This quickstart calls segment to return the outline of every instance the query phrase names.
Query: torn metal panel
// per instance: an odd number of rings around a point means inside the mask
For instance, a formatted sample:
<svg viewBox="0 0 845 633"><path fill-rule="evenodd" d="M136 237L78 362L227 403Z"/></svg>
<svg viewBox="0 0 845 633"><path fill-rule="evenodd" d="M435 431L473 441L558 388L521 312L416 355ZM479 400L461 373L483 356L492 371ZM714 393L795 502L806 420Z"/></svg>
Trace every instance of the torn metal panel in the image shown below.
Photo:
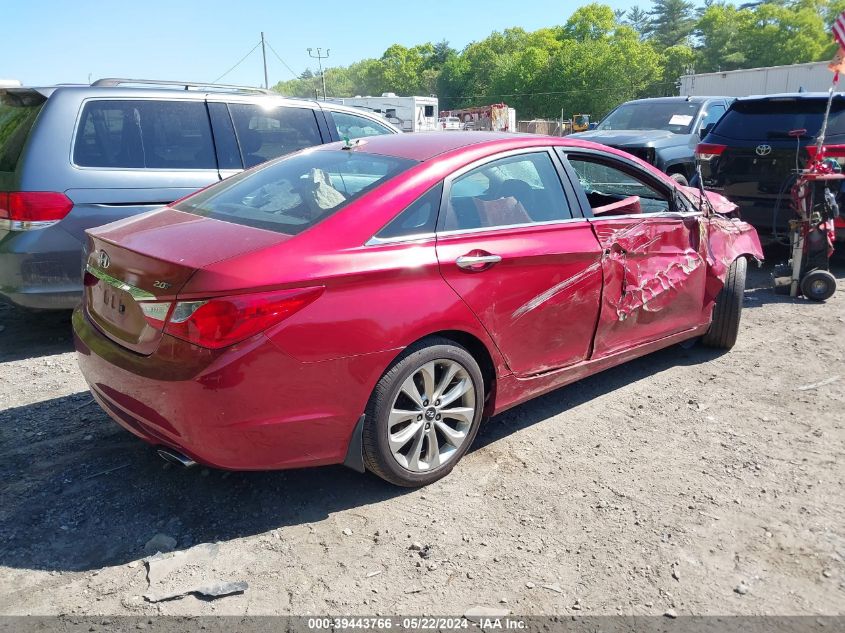
<svg viewBox="0 0 845 633"><path fill-rule="evenodd" d="M705 196L713 212L723 215L727 215L736 212L738 206L727 198L719 193L705 190ZM708 205L702 203L700 190L689 186L678 186L686 195L690 199L699 207Z"/></svg>
<svg viewBox="0 0 845 633"><path fill-rule="evenodd" d="M194 594L209 598L215 598L245 592L249 584L244 581L225 581L211 576L219 547L215 544L205 543L183 551L163 554L159 553L144 560L147 570L148 591L143 595L148 602L160 602Z"/></svg>
<svg viewBox="0 0 845 633"><path fill-rule="evenodd" d="M740 257L747 256L762 262L764 256L757 232L752 226L736 218L729 218L719 215L711 215L701 221L701 238L707 265L707 280L705 296L705 308L710 309L722 288L729 268L733 261Z"/></svg>

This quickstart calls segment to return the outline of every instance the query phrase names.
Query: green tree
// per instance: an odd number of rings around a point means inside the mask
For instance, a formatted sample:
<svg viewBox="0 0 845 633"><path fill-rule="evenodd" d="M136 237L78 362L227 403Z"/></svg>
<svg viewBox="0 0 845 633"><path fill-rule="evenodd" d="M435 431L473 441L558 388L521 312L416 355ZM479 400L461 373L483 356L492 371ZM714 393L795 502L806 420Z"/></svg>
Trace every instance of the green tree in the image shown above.
<svg viewBox="0 0 845 633"><path fill-rule="evenodd" d="M650 36L658 47L666 48L687 42L695 27L695 5L687 0L654 0L652 9L649 13L650 19L648 30Z"/></svg>

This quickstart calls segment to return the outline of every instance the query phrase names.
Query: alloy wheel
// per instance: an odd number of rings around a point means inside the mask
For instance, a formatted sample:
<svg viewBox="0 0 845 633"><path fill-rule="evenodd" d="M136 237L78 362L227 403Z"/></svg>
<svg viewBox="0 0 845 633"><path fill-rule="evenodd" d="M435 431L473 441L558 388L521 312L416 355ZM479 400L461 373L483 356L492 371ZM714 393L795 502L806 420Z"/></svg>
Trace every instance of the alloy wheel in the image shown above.
<svg viewBox="0 0 845 633"><path fill-rule="evenodd" d="M428 472L449 462L467 440L475 416L476 392L472 378L462 364L450 359L438 359L427 362L413 371L401 385L391 407L387 427L390 450L397 464L410 471L420 473Z"/></svg>

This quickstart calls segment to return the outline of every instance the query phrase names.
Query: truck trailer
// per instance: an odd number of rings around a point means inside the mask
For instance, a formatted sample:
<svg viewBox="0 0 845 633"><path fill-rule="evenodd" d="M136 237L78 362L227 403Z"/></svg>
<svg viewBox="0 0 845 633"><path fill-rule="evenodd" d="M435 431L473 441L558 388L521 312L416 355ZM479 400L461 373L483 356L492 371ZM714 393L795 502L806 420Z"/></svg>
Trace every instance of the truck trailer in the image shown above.
<svg viewBox="0 0 845 633"><path fill-rule="evenodd" d="M717 95L733 97L743 97L753 95L767 95L802 91L811 92L827 92L833 80L833 74L828 68L828 62L813 62L800 64L728 71L685 75L681 76L679 95L684 96L698 96Z"/></svg>

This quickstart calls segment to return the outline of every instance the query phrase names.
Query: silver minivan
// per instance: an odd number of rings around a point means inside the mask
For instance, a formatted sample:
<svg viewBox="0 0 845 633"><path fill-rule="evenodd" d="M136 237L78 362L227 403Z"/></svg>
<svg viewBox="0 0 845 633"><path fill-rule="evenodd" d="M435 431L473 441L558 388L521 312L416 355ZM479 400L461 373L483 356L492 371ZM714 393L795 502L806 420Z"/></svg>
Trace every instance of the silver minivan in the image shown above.
<svg viewBox="0 0 845 633"><path fill-rule="evenodd" d="M286 98L265 90L229 86L135 80L103 79L87 85L40 88L18 87L0 88L0 299L25 307L40 309L71 309L80 301L82 287L81 262L85 230L160 207L242 170L287 153L321 143L400 132L377 114L331 103Z"/></svg>

